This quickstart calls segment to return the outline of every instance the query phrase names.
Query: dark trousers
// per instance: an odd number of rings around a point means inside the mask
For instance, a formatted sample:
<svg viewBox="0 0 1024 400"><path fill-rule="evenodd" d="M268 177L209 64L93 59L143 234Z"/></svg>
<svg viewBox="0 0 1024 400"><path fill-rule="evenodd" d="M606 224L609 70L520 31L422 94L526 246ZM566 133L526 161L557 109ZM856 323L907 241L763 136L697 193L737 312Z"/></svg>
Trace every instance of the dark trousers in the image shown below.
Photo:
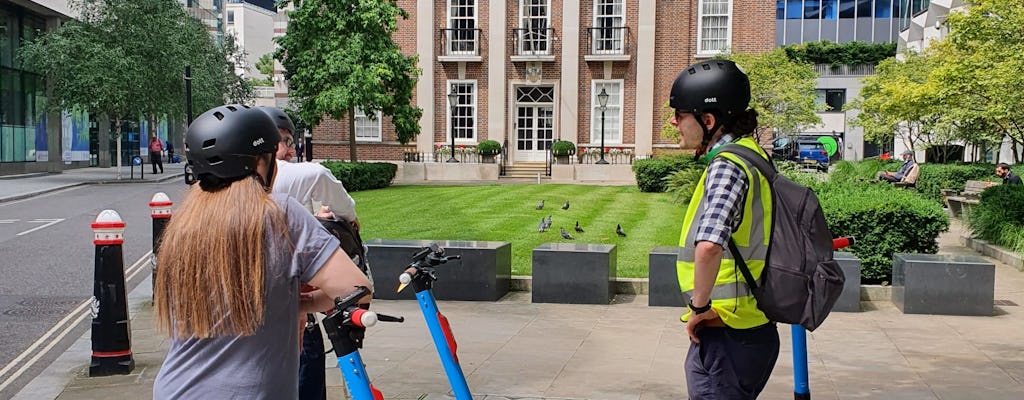
<svg viewBox="0 0 1024 400"><path fill-rule="evenodd" d="M150 160L154 174L158 173L157 172L157 168L159 167L159 173L163 173L162 152L157 151L157 152L150 151Z"/></svg>
<svg viewBox="0 0 1024 400"><path fill-rule="evenodd" d="M302 351L300 355L299 377L299 400L326 400L326 378L325 374L326 362L324 342L319 324L303 329Z"/></svg>
<svg viewBox="0 0 1024 400"><path fill-rule="evenodd" d="M685 362L686 377L689 399L694 400L754 400L764 388L778 359L780 345L778 332L774 322L762 326L743 330L727 328L701 328L697 334L701 344L691 343Z"/></svg>

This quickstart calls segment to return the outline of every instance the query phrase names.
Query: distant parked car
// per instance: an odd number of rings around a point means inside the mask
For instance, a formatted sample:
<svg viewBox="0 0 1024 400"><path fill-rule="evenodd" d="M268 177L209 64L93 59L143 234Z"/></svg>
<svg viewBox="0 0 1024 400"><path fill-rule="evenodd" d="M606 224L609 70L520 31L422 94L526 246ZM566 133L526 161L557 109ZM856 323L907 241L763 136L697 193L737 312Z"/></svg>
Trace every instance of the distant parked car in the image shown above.
<svg viewBox="0 0 1024 400"><path fill-rule="evenodd" d="M790 161L803 165L809 168L814 168L823 171L827 171L829 164L829 157L824 145L817 141L816 137L799 136L797 137L786 137L778 138L773 141L772 154L773 158L777 160Z"/></svg>

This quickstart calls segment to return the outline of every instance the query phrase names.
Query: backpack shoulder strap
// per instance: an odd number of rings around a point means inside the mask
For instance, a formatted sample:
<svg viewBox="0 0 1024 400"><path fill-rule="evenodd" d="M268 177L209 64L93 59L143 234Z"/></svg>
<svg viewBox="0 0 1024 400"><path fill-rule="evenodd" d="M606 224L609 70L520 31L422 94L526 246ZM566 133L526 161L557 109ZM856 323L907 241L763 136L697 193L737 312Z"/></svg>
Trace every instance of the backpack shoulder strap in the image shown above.
<svg viewBox="0 0 1024 400"><path fill-rule="evenodd" d="M755 151L741 145L733 143L729 143L723 148L722 152L727 152L738 156L754 167L770 181L777 175L777 171L773 163L770 162Z"/></svg>

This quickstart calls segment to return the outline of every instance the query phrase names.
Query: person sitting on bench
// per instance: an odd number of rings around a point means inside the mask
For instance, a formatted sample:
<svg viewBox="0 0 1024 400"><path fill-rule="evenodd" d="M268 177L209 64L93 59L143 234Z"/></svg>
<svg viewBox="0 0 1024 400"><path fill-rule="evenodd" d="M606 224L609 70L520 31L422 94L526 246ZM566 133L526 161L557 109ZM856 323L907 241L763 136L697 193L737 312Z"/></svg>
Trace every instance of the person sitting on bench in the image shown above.
<svg viewBox="0 0 1024 400"><path fill-rule="evenodd" d="M904 163L897 172L881 171L876 175L876 179L897 184L901 186L915 186L919 173L919 166L913 161L913 150L905 150L902 154Z"/></svg>

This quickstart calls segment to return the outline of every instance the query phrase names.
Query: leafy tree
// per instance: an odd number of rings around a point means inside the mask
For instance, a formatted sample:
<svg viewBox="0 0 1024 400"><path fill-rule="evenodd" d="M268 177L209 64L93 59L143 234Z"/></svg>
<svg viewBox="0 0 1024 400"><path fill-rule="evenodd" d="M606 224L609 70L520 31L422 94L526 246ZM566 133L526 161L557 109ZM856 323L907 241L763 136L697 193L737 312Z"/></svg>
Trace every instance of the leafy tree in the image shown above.
<svg viewBox="0 0 1024 400"><path fill-rule="evenodd" d="M782 48L790 59L799 62L817 64L827 64L832 66L847 65L876 65L884 59L895 57L897 50L897 43L882 43L850 42L838 43L823 40L784 46Z"/></svg>
<svg viewBox="0 0 1024 400"><path fill-rule="evenodd" d="M726 57L737 63L749 76L751 84L751 107L758 112L761 128L773 128L784 134L799 132L803 127L822 123L817 111L823 111L823 106L819 106L815 101L816 74L811 64L790 60L782 49L777 49L759 55L743 53L733 54Z"/></svg>
<svg viewBox="0 0 1024 400"><path fill-rule="evenodd" d="M182 76L186 65L193 66L193 92L196 108L203 110L222 104L233 74L225 54L198 20L188 15L176 0L69 0L69 6L80 13L80 19L70 20L58 29L48 32L22 48L20 57L31 69L45 71L51 90L46 107L52 111L79 109L97 115L105 115L114 120L115 138L119 137L121 121L148 118L154 130L159 115L184 115L184 88Z"/></svg>
<svg viewBox="0 0 1024 400"><path fill-rule="evenodd" d="M918 149L918 145L930 140L927 136L939 120L939 114L943 108L939 102L938 89L935 80L930 80L929 76L935 67L935 59L915 52L905 52L902 60L892 59L884 60L877 66L875 75L866 77L859 97L847 104L846 109L860 109L861 113L850 121L852 125L863 127L865 139L877 142L888 142L898 138L911 150Z"/></svg>
<svg viewBox="0 0 1024 400"><path fill-rule="evenodd" d="M939 93L950 105L948 118L964 122L959 125L966 127L982 128L981 132L963 129L967 141L979 138L986 140L1008 138L1013 142L1014 159L1019 163L1022 159L1016 148L1024 142L1024 82L1019 75L1024 68L1024 30L1024 3L1017 1L995 0L974 0L966 12L950 14L946 21L950 34L941 42L933 44L935 54L949 61L937 64L935 77L940 89Z"/></svg>
<svg viewBox="0 0 1024 400"><path fill-rule="evenodd" d="M324 117L340 120L348 113L351 162L356 160L355 111L357 107L368 115L374 115L378 110L392 118L399 141L406 144L420 132L418 122L423 110L410 104L415 84L421 71L416 67L417 56L404 56L392 37L397 28L397 17L408 18L408 14L393 0L295 0L295 10L289 13L289 24L287 34L276 39L280 47L275 56L281 61L286 71L291 97L298 107L302 119L311 125L318 125Z"/></svg>
<svg viewBox="0 0 1024 400"><path fill-rule="evenodd" d="M257 71L266 76L272 76L274 72L274 61L272 53L268 53L261 56L257 61L255 65Z"/></svg>

